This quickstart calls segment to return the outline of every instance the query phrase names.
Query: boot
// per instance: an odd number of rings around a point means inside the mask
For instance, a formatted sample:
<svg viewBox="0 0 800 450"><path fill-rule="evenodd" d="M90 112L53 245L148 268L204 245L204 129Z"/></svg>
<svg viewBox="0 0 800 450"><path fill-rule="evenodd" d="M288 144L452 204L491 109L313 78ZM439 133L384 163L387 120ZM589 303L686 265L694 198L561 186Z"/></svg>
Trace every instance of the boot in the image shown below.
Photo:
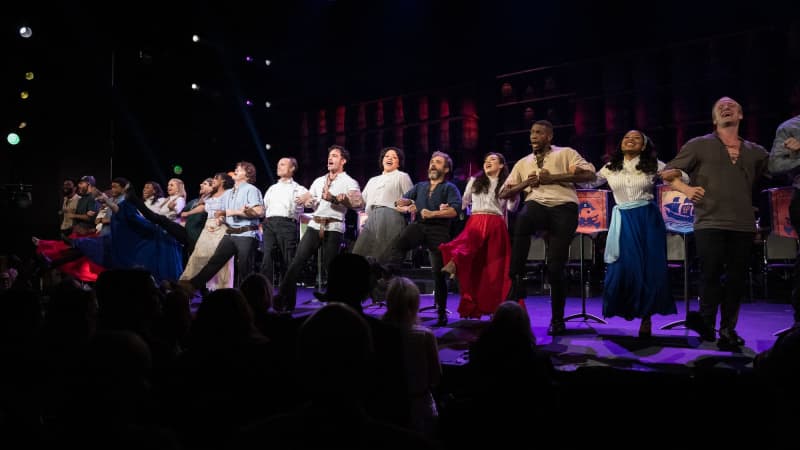
<svg viewBox="0 0 800 450"><path fill-rule="evenodd" d="M640 338L645 339L652 337L652 324L650 316L646 316L641 319L641 322L638 334Z"/></svg>

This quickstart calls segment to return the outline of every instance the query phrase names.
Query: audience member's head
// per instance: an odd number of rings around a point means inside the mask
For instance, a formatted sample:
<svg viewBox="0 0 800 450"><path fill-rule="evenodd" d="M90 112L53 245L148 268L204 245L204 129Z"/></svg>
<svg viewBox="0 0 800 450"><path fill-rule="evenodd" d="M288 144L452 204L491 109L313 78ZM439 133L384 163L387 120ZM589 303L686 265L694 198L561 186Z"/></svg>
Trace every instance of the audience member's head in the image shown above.
<svg viewBox="0 0 800 450"><path fill-rule="evenodd" d="M273 299L273 287L271 283L265 276L260 273L253 273L245 278L240 287L241 292L252 309L254 313L259 312L266 312L272 307Z"/></svg>
<svg viewBox="0 0 800 450"><path fill-rule="evenodd" d="M395 277L389 283L386 295L387 310L384 316L384 320L402 326L410 326L416 324L418 320L418 314L420 302L420 291L416 284L411 280L405 277Z"/></svg>
<svg viewBox="0 0 800 450"><path fill-rule="evenodd" d="M96 285L96 293L98 304L98 327L102 329L130 330L140 332L150 332L152 326L161 314L161 294L150 272L143 269L115 269L103 272L99 275Z"/></svg>
<svg viewBox="0 0 800 450"><path fill-rule="evenodd" d="M255 328L252 310L243 296L237 289L218 289L207 295L198 308L196 317L191 330L192 342L209 345L216 345L241 344L264 338Z"/></svg>
<svg viewBox="0 0 800 450"><path fill-rule="evenodd" d="M366 258L360 255L349 253L343 253L334 257L328 269L328 275L327 292L325 297L326 301L335 301L344 303L350 306L358 312L362 311L362 302L367 299L372 288L373 280L371 268Z"/></svg>
<svg viewBox="0 0 800 450"><path fill-rule="evenodd" d="M308 378L308 384L316 397L325 396L339 397L344 396L356 397L364 390L362 386L370 368L373 346L370 328L360 314L347 305L335 302L326 305L309 317L300 328L298 340L298 352L301 374Z"/></svg>

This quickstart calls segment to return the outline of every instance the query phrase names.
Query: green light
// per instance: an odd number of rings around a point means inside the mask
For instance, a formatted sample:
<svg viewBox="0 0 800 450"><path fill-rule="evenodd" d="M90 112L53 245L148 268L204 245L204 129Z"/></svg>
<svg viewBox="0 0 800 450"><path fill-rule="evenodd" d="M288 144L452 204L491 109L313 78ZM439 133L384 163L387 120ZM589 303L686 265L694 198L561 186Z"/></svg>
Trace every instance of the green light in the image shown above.
<svg viewBox="0 0 800 450"><path fill-rule="evenodd" d="M18 134L12 132L7 135L7 142L12 145L16 145L20 142L20 138Z"/></svg>
<svg viewBox="0 0 800 450"><path fill-rule="evenodd" d="M173 170L174 174L179 175L181 175L183 171L183 170L182 166L178 165L173 166Z"/></svg>

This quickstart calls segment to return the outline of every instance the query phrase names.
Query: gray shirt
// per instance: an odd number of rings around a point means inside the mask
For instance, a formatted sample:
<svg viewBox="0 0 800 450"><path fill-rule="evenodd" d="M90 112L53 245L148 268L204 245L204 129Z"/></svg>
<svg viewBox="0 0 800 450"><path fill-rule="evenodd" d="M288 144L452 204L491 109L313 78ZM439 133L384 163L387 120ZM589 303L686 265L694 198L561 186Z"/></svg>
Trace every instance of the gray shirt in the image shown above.
<svg viewBox="0 0 800 450"><path fill-rule="evenodd" d="M736 163L732 162L725 146L715 132L707 135L694 138L687 142L673 160L666 167L680 169L689 174L692 185L705 188L704 198L695 204L694 229L716 229L747 232L755 232L755 220L752 202L752 193L755 181L766 171L768 155L765 149L760 145L741 139L740 154Z"/></svg>
<svg viewBox="0 0 800 450"><path fill-rule="evenodd" d="M769 157L769 169L772 174L787 174L793 178L792 184L795 188L800 189L800 152L792 152L784 146L784 142L792 136L796 139L800 139L800 114L782 123L777 129L775 139Z"/></svg>

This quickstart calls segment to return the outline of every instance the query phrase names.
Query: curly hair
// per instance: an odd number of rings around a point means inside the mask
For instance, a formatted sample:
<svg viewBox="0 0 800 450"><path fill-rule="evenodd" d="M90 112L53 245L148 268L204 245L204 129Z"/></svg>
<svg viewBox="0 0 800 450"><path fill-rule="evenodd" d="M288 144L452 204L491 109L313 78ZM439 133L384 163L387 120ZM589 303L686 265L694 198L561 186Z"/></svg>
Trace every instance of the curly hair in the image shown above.
<svg viewBox="0 0 800 450"><path fill-rule="evenodd" d="M640 154L640 161L635 168L647 174L653 174L657 172L658 168L657 158L654 143L644 133L638 130L629 130L626 134L632 131L639 133L643 137L644 145ZM611 156L609 161L606 166L612 171L622 171L624 155L622 149L622 139L616 150Z"/></svg>

